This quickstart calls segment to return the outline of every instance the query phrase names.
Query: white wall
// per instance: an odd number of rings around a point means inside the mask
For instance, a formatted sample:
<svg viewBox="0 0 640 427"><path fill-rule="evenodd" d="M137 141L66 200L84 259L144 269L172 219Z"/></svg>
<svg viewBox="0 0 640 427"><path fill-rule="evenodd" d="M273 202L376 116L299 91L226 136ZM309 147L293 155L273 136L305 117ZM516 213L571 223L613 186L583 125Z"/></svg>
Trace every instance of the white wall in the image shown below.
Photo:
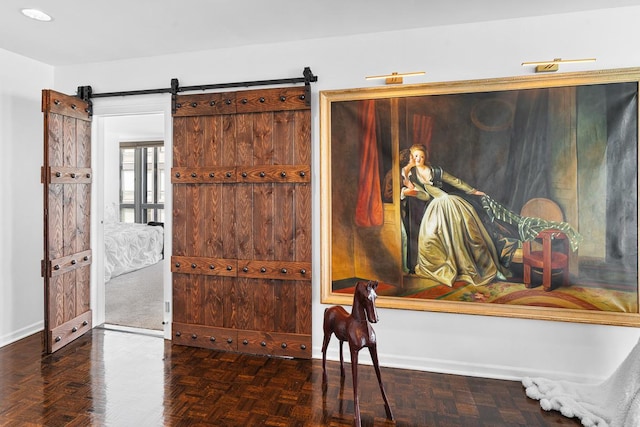
<svg viewBox="0 0 640 427"><path fill-rule="evenodd" d="M640 14L640 6L601 11L464 25L247 47L89 65L60 67L55 69L55 85L58 90L73 93L78 85L91 85L94 93L169 87L171 78L178 78L183 86L301 76L302 68L308 65L320 79L313 86L313 223L314 271L319 272L319 146L318 91L379 85L364 80L364 76L391 72L426 70L427 76L407 79L407 83L414 83L514 76L532 73L531 69L520 67L523 61L563 58L597 57L596 64L562 66L561 71L640 67L640 51L635 47L640 34L637 18ZM375 327L378 337L380 358L382 365L501 378L518 378L525 375L552 377L583 381L596 381L606 377L618 366L640 337L640 329L633 328L383 309L379 313L381 320ZM322 312L325 307L320 302L320 276L316 274L313 281L313 355L319 358L322 330ZM337 357L335 341L329 357Z"/></svg>
<svg viewBox="0 0 640 427"><path fill-rule="evenodd" d="M26 58L0 49L0 346L29 335L43 327L44 282L40 275L40 262L43 257L43 235L42 231L43 217L43 190L40 181L40 169L43 163L43 116L41 112L41 89L53 87L53 67Z"/></svg>

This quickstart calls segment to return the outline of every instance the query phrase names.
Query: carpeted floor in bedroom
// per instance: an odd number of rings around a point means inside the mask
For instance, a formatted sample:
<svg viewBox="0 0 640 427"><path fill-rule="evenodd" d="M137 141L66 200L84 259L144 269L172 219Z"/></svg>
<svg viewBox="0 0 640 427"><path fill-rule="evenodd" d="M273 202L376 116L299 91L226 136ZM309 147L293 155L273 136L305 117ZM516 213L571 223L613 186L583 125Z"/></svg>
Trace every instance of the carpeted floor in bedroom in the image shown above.
<svg viewBox="0 0 640 427"><path fill-rule="evenodd" d="M153 330L163 330L163 282L162 277L164 261L163 260L151 266L113 278L105 284L105 324Z"/></svg>

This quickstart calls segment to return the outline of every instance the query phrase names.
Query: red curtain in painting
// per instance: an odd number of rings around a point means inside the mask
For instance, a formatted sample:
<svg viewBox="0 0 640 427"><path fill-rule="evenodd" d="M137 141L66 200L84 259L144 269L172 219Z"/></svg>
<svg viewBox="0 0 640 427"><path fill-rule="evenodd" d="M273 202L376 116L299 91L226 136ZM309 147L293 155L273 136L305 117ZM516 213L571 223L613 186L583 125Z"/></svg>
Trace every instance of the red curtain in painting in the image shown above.
<svg viewBox="0 0 640 427"><path fill-rule="evenodd" d="M374 100L365 100L360 103L359 110L360 127L361 131L358 191L355 214L355 221L356 225L364 227L379 226L383 224L383 208L380 183L379 163L376 130L375 107Z"/></svg>
<svg viewBox="0 0 640 427"><path fill-rule="evenodd" d="M426 147L428 155L430 152L430 145L432 134L433 122L433 118L429 116L417 114L413 114L413 133L412 137L415 144L422 144Z"/></svg>

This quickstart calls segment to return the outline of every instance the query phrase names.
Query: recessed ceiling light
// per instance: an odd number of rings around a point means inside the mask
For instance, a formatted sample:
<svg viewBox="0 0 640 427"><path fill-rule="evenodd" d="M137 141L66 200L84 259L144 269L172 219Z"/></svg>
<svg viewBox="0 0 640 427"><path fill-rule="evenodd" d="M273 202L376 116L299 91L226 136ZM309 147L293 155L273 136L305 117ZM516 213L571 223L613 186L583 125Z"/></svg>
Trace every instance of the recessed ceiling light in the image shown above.
<svg viewBox="0 0 640 427"><path fill-rule="evenodd" d="M52 17L45 13L39 10L35 9L22 9L21 11L23 15L24 15L32 19L40 21L47 22L52 20Z"/></svg>

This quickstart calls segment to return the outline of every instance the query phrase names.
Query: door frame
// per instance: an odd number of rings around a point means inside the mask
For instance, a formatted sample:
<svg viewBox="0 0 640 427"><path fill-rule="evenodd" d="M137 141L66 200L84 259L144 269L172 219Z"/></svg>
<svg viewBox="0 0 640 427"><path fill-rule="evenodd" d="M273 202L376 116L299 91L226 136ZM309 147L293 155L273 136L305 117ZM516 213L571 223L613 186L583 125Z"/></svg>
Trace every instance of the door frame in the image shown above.
<svg viewBox="0 0 640 427"><path fill-rule="evenodd" d="M94 260L91 273L91 306L93 310L93 325L102 325L105 320L104 243L104 223L105 143L105 118L117 116L132 116L146 114L164 114L164 131L165 165L171 166L172 162L172 142L173 138L172 127L171 94L154 94L131 97L101 98L92 100L93 104L92 149L92 166L94 173L94 196L92 200L92 212L91 227L92 243L94 250ZM164 329L163 334L165 339L171 339L172 303L171 268L170 263L164 263L163 272L163 301L169 302L169 312L165 303L163 310ZM164 235L164 254L172 254L172 225L171 221L172 203L172 189L170 173L165 173L165 212Z"/></svg>

